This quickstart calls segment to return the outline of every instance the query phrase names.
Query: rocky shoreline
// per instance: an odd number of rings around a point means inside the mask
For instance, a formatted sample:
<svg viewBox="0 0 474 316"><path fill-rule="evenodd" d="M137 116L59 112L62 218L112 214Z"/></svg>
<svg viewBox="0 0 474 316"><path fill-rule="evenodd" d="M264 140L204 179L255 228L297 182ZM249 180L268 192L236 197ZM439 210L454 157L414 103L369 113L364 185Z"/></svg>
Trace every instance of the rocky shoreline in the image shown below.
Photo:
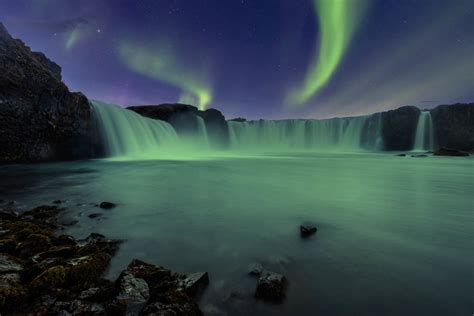
<svg viewBox="0 0 474 316"><path fill-rule="evenodd" d="M114 282L101 277L109 265L111 259L120 247L121 241L107 238L101 234L93 233L83 240L77 240L70 235L58 234L54 231L59 227L58 218L65 209L55 205L44 205L20 214L12 209L0 210L0 314L11 315L203 315L195 299L209 282L208 274L203 272L186 275L134 259Z"/></svg>

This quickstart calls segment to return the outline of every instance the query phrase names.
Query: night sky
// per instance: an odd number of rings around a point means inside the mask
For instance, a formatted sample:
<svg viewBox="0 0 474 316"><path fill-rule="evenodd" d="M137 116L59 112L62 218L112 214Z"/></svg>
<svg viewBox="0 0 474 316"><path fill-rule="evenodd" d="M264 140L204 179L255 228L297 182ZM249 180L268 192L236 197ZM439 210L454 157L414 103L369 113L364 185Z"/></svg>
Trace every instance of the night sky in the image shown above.
<svg viewBox="0 0 474 316"><path fill-rule="evenodd" d="M0 0L0 20L14 37L20 38L34 50L43 52L62 67L63 79L71 90L84 92L89 98L126 106L170 102L188 102L204 108L214 107L223 111L227 118L239 116L248 118L327 117L366 114L410 104L426 109L441 104L474 101L474 0L202 0L110 0L106 1L94 0Z"/></svg>

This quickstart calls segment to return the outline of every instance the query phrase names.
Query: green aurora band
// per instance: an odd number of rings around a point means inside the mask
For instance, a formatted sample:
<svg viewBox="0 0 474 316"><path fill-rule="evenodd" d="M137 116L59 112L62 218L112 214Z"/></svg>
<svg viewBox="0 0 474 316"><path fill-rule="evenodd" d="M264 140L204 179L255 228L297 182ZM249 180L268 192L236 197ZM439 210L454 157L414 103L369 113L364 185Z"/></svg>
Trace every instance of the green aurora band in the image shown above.
<svg viewBox="0 0 474 316"><path fill-rule="evenodd" d="M302 105L315 95L319 90L325 86L339 65L344 55L348 48L354 33L367 7L367 0L362 0L358 1L352 0L313 0L315 14L319 21L319 25L318 32L320 36L319 45L319 49L315 53L303 84L289 93L286 100L288 104L295 105Z"/></svg>
<svg viewBox="0 0 474 316"><path fill-rule="evenodd" d="M200 110L204 110L208 104L212 101L212 94L208 79L205 71L198 73L179 63L174 52L170 49L141 47L130 42L123 42L119 47L120 57L123 63L131 70L142 75L180 88L181 92L180 101L185 101L197 105Z"/></svg>

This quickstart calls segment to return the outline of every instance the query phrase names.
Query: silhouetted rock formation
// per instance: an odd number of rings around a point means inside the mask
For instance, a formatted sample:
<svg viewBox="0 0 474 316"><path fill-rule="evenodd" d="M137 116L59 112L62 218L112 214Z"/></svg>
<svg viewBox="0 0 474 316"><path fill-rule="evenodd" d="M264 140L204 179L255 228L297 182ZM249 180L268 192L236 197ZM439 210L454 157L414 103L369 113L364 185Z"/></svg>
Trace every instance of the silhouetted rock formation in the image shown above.
<svg viewBox="0 0 474 316"><path fill-rule="evenodd" d="M85 158L94 156L97 150L98 137L96 125L91 113L91 108L86 97L80 93L71 93L61 79L61 68L41 53L33 52L20 40L12 38L0 22L0 162L28 162Z"/></svg>
<svg viewBox="0 0 474 316"><path fill-rule="evenodd" d="M416 106L404 106L394 110L388 111L382 113L382 137L385 150L410 150L413 148L420 111Z"/></svg>
<svg viewBox="0 0 474 316"><path fill-rule="evenodd" d="M216 148L224 148L228 146L229 142L228 126L224 116L221 112L215 109L209 109L202 111L191 105L181 104L177 103L175 104L145 105L128 107L127 109L131 110L141 115L149 118L162 120L171 124L179 134L192 134L197 132L198 128L197 117L201 117L205 123L211 145Z"/></svg>
<svg viewBox="0 0 474 316"><path fill-rule="evenodd" d="M439 148L450 148L465 151L474 151L474 103L465 104L441 105L431 110L431 114L433 122L436 147Z"/></svg>

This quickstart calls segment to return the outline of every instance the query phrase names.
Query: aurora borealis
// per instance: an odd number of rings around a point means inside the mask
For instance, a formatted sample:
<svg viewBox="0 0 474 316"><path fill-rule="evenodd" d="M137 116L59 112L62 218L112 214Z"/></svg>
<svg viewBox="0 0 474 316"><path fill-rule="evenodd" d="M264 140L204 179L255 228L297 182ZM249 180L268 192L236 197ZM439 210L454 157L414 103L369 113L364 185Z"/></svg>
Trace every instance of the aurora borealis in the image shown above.
<svg viewBox="0 0 474 316"><path fill-rule="evenodd" d="M442 104L473 101L474 95L473 73L474 37L474 2L470 0L445 1L387 0L305 0L297 1L215 0L67 1L8 0L0 2L0 19L15 37L21 38L35 50L43 52L63 67L63 79L71 89L81 91L91 98L122 105L153 104L178 101L192 103L201 108L217 107L228 117L239 116L250 118L326 117L364 114L390 109L409 104L427 108Z"/></svg>
<svg viewBox="0 0 474 316"><path fill-rule="evenodd" d="M290 105L300 105L306 102L313 96L329 81L332 75L336 70L346 50L347 50L358 23L366 8L367 3L363 0L356 1L344 0L339 1L329 0L313 0L315 13L319 21L318 34L320 38L319 50L315 52L304 83L302 87L292 92L288 100Z"/></svg>

